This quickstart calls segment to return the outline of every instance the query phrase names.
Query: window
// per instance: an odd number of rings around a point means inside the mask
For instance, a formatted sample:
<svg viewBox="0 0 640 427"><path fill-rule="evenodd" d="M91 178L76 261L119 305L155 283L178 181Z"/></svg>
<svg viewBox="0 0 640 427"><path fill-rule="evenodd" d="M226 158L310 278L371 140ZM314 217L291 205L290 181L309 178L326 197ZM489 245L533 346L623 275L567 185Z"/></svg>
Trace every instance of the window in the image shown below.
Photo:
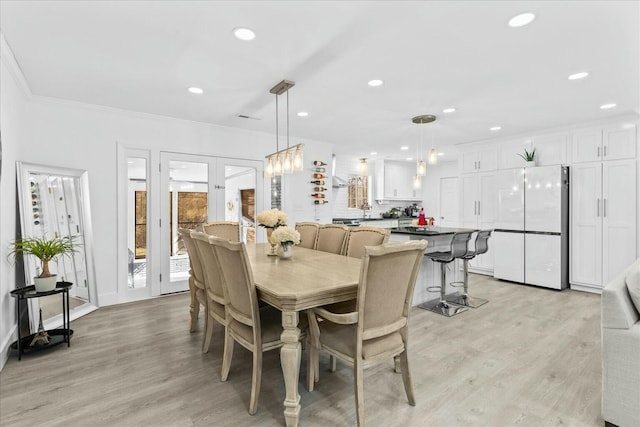
<svg viewBox="0 0 640 427"><path fill-rule="evenodd" d="M364 209L369 207L368 192L368 176L363 176L351 175L348 181L348 208Z"/></svg>

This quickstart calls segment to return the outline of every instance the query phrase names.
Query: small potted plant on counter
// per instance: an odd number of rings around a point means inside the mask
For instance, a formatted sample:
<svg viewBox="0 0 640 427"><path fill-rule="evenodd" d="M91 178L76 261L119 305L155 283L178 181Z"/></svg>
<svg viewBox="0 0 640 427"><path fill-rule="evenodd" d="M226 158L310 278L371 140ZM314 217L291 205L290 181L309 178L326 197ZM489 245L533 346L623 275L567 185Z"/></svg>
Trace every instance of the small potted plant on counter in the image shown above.
<svg viewBox="0 0 640 427"><path fill-rule="evenodd" d="M74 240L74 236L68 236L66 237L57 237L52 239L33 237L29 237L17 239L10 244L11 246L10 256L22 256L25 254L31 255L39 259L41 263L41 270L40 275L34 278L35 287L37 292L43 292L53 290L56 286L57 276L49 271L49 262L55 260L61 256L69 256L76 252Z"/></svg>

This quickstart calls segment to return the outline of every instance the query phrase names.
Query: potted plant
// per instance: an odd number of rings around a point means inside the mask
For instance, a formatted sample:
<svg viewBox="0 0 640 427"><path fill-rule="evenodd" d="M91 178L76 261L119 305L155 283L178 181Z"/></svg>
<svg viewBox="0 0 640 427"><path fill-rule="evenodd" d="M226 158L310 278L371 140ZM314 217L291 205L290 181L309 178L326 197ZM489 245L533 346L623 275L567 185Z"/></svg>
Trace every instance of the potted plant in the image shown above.
<svg viewBox="0 0 640 427"><path fill-rule="evenodd" d="M535 159L536 149L534 148L530 151L529 151L525 148L523 154L519 153L518 154L527 164L527 166L535 166Z"/></svg>
<svg viewBox="0 0 640 427"><path fill-rule="evenodd" d="M51 290L56 287L56 275L51 273L49 269L49 262L61 256L69 256L76 252L74 240L74 236L68 236L66 237L57 237L52 239L33 237L29 237L17 239L11 243L11 250L9 255L16 256L32 255L39 259L41 263L41 271L40 275L34 278L36 291L42 292Z"/></svg>
<svg viewBox="0 0 640 427"><path fill-rule="evenodd" d="M294 245L298 245L301 241L300 234L298 231L293 228L287 226L283 226L274 230L272 235L272 239L280 245L280 249L278 255L282 258L290 258L293 253L292 249Z"/></svg>

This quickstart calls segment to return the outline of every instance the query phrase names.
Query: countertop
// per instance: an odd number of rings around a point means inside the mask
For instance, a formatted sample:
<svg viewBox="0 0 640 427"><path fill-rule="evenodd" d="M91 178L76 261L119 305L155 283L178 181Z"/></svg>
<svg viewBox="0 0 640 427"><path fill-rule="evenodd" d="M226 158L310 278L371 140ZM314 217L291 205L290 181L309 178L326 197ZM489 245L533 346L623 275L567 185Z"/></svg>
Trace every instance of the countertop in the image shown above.
<svg viewBox="0 0 640 427"><path fill-rule="evenodd" d="M401 234L418 235L429 236L446 235L450 235L459 232L463 232L476 231L478 230L463 228L453 228L445 227L431 226L429 227L404 227L392 228L390 229L391 233Z"/></svg>

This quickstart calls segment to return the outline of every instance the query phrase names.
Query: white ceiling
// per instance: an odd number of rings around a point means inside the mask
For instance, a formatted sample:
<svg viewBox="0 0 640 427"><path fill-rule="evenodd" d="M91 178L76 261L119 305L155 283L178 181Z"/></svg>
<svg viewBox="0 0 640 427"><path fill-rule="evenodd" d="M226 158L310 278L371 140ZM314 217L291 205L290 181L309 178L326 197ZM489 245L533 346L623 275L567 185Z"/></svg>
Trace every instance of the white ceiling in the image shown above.
<svg viewBox="0 0 640 427"><path fill-rule="evenodd" d="M446 153L452 144L519 134L640 111L640 9L638 1L340 1L84 1L0 1L1 30L34 94L228 126L275 133L275 97L268 90L284 78L297 83L290 93L292 144L311 139L334 143L336 153L368 157L371 151L398 159L415 153L420 130L410 120L418 114L436 114L438 121L422 126L426 146L434 137L437 148ZM515 29L507 27L508 18L526 10L538 15L533 24ZM249 42L236 40L231 31L240 25L255 30L257 38ZM581 81L568 81L568 74L587 70L591 76ZM186 89L192 85L204 88L204 95L191 95ZM281 135L284 131L284 96L280 96ZM371 89L366 81L381 78L385 85ZM602 111L599 106L612 101L618 107ZM442 108L457 107L456 113L444 115ZM309 111L309 118L296 117L297 111ZM489 126L503 126L500 132L489 132ZM409 154L400 151L400 145L410 145ZM241 113L261 120L237 118Z"/></svg>

